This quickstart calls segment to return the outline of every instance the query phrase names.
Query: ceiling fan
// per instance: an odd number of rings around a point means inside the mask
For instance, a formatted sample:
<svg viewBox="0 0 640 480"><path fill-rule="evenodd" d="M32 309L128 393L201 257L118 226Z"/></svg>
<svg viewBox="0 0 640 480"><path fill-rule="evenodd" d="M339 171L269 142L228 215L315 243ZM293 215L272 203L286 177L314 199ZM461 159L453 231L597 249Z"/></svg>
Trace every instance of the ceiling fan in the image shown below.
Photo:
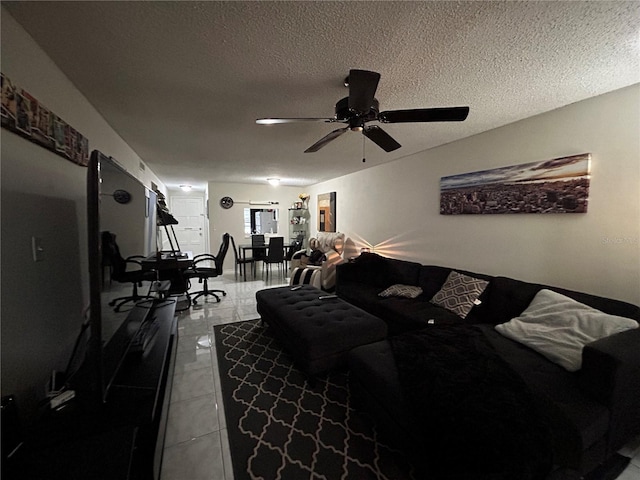
<svg viewBox="0 0 640 480"><path fill-rule="evenodd" d="M334 130L306 149L305 153L316 152L330 142L349 130L359 131L385 151L390 152L402 147L399 143L377 125L366 125L373 120L383 123L440 122L449 121L463 121L468 117L469 107L428 108L416 109L379 111L379 101L374 97L380 78L380 73L365 70L351 69L344 85L349 87L349 96L342 99L335 104L335 115L331 118L258 118L255 123L264 125L303 122L345 123L349 126Z"/></svg>

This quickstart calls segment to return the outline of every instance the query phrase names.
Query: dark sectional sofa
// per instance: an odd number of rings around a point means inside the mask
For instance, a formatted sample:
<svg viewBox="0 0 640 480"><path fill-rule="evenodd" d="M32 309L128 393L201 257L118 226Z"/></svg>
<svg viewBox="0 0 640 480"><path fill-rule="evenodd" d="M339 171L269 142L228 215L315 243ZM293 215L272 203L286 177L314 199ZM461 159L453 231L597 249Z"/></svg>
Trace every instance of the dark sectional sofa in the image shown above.
<svg viewBox="0 0 640 480"><path fill-rule="evenodd" d="M582 355L582 368L576 372L570 372L531 349L498 333L494 327L520 315L542 288L549 289L609 314L640 320L640 307L628 303L569 290L525 282L505 277L487 275L455 269L461 273L490 282L479 298L481 303L473 307L464 320L454 313L429 302L446 280L452 269L387 258L374 254L363 254L354 261L337 266L336 294L341 298L386 321L390 335L411 336L427 329L463 324L475 325L497 354L523 379L550 429L555 478L579 478L613 457L622 446L640 434L640 327L598 340L584 347ZM430 433L418 430L400 383L397 365L389 339L356 348L349 353L350 377L354 390L387 433L412 449ZM420 286L424 292L416 298L383 298L378 295L383 289L395 284Z"/></svg>

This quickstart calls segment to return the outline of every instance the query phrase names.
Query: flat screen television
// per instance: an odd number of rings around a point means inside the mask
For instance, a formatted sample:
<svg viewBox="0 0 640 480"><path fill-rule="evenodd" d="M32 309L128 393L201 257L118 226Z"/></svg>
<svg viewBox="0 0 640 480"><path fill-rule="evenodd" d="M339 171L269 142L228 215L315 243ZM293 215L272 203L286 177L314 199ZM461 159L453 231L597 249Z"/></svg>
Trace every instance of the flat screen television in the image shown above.
<svg viewBox="0 0 640 480"><path fill-rule="evenodd" d="M91 389L100 402L106 402L108 391L139 328L152 306L152 301L128 302L117 311L111 301L117 298L131 295L133 287L132 283L119 283L110 279L110 267L103 256L102 233L106 231L114 234L122 257L126 258L133 255L148 256L156 251L156 193L149 189L110 158L95 149L90 156L87 177L87 199L90 296L90 333L87 360L91 365ZM139 293L146 293L149 287L149 281L139 288Z"/></svg>

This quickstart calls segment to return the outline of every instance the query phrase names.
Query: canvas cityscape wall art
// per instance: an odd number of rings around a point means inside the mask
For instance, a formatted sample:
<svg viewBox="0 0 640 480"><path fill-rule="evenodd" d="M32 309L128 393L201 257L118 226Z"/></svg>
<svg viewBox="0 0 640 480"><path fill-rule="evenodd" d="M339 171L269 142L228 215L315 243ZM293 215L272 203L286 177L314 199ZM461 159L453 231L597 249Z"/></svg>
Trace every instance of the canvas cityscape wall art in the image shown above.
<svg viewBox="0 0 640 480"><path fill-rule="evenodd" d="M523 164L444 177L440 181L441 196L440 203L440 213L445 215L468 214L562 213L587 213L590 178L590 153L582 154Z"/></svg>

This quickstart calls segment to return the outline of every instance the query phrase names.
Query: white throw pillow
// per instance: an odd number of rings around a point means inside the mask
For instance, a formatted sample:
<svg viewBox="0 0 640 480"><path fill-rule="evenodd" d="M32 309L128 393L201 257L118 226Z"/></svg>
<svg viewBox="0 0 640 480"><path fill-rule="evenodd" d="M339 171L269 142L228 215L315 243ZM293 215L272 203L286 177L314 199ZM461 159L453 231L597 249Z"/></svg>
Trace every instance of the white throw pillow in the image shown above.
<svg viewBox="0 0 640 480"><path fill-rule="evenodd" d="M585 345L599 339L624 331L639 327L638 323L632 319L607 314L551 290L543 289L538 292L526 310L518 317L495 327L498 332L533 349L572 373L582 367L582 350Z"/></svg>

